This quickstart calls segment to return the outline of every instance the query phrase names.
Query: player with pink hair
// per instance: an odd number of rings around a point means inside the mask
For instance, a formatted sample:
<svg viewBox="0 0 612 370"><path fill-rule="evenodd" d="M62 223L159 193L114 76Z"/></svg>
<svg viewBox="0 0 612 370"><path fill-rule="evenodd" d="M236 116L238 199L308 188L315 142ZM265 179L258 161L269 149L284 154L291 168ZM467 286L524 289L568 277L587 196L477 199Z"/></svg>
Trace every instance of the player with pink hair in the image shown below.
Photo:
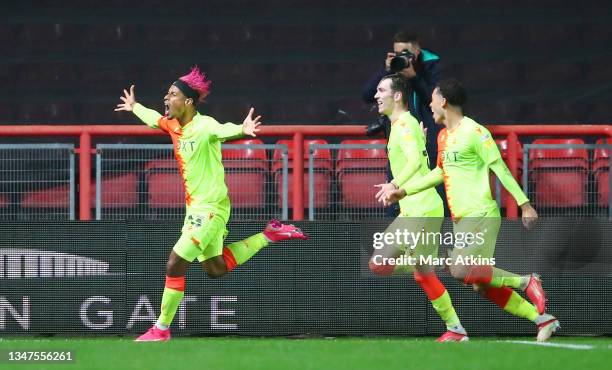
<svg viewBox="0 0 612 370"><path fill-rule="evenodd" d="M297 227L274 220L270 221L263 232L224 247L223 243L227 233L226 225L230 215L230 203L221 160L221 143L226 140L246 136L255 136L259 130L261 115L253 118L254 108L250 109L241 126L231 123L221 124L213 118L198 113L197 104L202 103L209 94L211 84L196 65L189 73L173 82L164 98L165 112L164 116L136 102L133 85L123 95L115 111L131 111L150 127L161 129L169 134L174 144L174 152L183 181L186 200L186 214L181 236L173 248L166 266L166 279L161 305L161 313L156 323L135 341L166 341L170 339L170 325L184 295L186 270L196 258L201 263L205 272L212 278L223 276L248 260L261 249L271 243L289 239L307 239L306 235Z"/></svg>

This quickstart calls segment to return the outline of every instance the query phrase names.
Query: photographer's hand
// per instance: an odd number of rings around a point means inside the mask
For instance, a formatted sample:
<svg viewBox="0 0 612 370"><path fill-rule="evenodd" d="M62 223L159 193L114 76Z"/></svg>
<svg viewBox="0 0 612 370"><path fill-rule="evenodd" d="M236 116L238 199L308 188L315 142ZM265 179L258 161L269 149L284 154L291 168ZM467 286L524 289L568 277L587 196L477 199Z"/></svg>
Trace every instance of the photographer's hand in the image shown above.
<svg viewBox="0 0 612 370"><path fill-rule="evenodd" d="M388 52L387 55L385 62L385 67L386 71L390 71L390 65L391 59L393 59L394 58L396 54L391 52Z"/></svg>

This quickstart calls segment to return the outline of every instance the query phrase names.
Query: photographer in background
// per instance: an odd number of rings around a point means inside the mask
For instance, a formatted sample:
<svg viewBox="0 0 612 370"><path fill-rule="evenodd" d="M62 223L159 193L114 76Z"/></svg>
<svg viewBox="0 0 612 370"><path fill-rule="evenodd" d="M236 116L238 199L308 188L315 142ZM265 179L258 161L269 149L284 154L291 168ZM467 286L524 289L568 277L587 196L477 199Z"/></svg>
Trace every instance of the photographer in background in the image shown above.
<svg viewBox="0 0 612 370"><path fill-rule="evenodd" d="M432 92L440 77L439 56L431 51L420 47L418 33L406 30L401 30L394 35L393 42L393 52L388 52L384 63L368 81L364 87L362 97L365 102L371 104L375 103L376 88L383 77L395 73L399 73L407 78L411 92L408 103L410 113L427 129L426 138L426 148L429 158L430 168L435 168L437 161L437 137L442 125L435 124L430 106ZM386 116L381 116L373 123L368 126L367 131L368 136L372 136L382 132L388 140L391 124ZM440 185L437 189L444 201L445 215L449 213L444 190ZM396 217L399 213L399 209L389 207L386 211L386 217ZM389 169L386 176L390 176Z"/></svg>
<svg viewBox="0 0 612 370"><path fill-rule="evenodd" d="M373 103L377 85L384 76L394 73L399 73L408 79L409 85L412 90L409 101L409 109L412 115L427 128L427 143L426 147L430 160L430 167L435 168L437 157L437 136L441 127L435 124L430 107L431 95L440 75L439 68L439 56L431 51L421 48L418 36L415 32L402 30L395 34L393 41L393 52L388 52L384 63L376 73L372 76L364 87L362 97L366 103ZM384 130L387 138L390 123L379 120L368 127L368 135L374 135Z"/></svg>

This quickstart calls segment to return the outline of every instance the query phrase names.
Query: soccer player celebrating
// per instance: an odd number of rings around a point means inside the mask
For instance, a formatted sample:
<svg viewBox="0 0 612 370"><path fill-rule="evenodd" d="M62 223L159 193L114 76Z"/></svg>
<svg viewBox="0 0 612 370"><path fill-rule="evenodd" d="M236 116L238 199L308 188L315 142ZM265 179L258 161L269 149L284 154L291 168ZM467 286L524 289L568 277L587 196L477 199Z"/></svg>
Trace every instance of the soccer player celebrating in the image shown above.
<svg viewBox="0 0 612 370"><path fill-rule="evenodd" d="M154 110L149 109L136 102L133 85L124 94L115 111L131 111L150 127L161 129L169 134L174 144L174 152L184 184L186 203L186 216L181 236L173 248L166 266L166 279L161 305L161 313L155 325L135 341L166 341L170 339L170 325L184 294L186 272L191 262L197 258L206 273L213 278L222 276L244 263L269 243L290 239L307 239L306 235L295 226L282 224L277 220L270 221L263 232L224 247L223 242L227 234L226 225L230 215L230 203L224 178L224 170L221 160L221 141L246 135L254 137L259 130L261 116L252 117L255 109L251 108L242 125L229 123L221 124L211 117L199 114L196 105L202 103L209 93L210 83L195 66L190 73L173 82L164 98L165 112L163 116Z"/></svg>
<svg viewBox="0 0 612 370"><path fill-rule="evenodd" d="M489 181L489 169L495 173L501 182L521 207L523 224L530 229L538 218L536 212L502 160L501 155L490 133L486 128L463 114L467 94L459 82L453 79L439 82L432 94L431 106L436 123L446 126L438 135L438 146L439 154L436 168L426 175L406 183L399 189L389 189L379 195L379 201L388 204L444 183L453 221L455 236L481 233L481 238L461 248L456 245L451 254L453 263L449 266L452 276L466 284L473 285L474 289L509 313L531 320L538 328L537 341L546 341L559 327L559 321L551 315L545 313L546 300L539 276L535 274L520 276L486 264L473 264L460 263L470 257L492 258L501 221L500 211L491 196ZM533 304L529 303L512 289L523 290Z"/></svg>
<svg viewBox="0 0 612 370"><path fill-rule="evenodd" d="M392 74L382 78L377 87L376 98L379 113L388 117L391 123L391 129L388 145L388 153L393 179L390 183L375 185L380 189L377 196L389 190L397 189L406 183L421 178L429 172L429 161L425 146L425 136L422 129L407 109L409 94L407 80L399 74ZM421 286L434 308L447 325L447 332L438 338L438 342L468 341L468 337L455 311L448 293L436 274L433 267L422 262L423 257L430 256L437 258L438 250L438 242L421 240L414 245L406 246L387 245L374 253L369 264L371 271L379 275L391 275L395 270L412 271L416 282ZM443 202L435 189L431 188L405 198L400 201L400 215L389 227L386 232L392 232L403 226L414 233L439 232L444 216ZM405 253L413 258L414 266L409 264L401 266L385 264L383 258L396 258Z"/></svg>

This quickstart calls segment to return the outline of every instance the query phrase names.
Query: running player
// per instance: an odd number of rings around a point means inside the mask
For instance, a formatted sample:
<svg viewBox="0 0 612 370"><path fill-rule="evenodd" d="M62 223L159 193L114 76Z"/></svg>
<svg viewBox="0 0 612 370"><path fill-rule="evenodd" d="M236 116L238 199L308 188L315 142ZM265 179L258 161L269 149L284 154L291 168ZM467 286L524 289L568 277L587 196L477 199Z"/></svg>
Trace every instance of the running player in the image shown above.
<svg viewBox="0 0 612 370"><path fill-rule="evenodd" d="M511 314L531 320L538 328L537 341L546 341L559 327L559 321L551 315L545 313L546 300L539 276L535 274L520 276L485 263L464 264L468 257L492 258L501 221L500 211L491 196L489 181L489 169L495 173L500 181L521 207L523 224L530 229L538 218L536 212L502 160L501 155L489 131L483 126L463 114L467 95L461 84L455 80L447 80L439 83L432 93L431 108L436 122L445 126L438 136L438 166L427 175L405 184L399 189L391 189L379 194L379 201L389 204L444 182L455 234L481 233L482 238L462 248L455 247L451 253L453 263L449 267L453 277L467 284ZM512 289L524 291L533 304L526 301Z"/></svg>
<svg viewBox="0 0 612 370"><path fill-rule="evenodd" d="M221 124L211 117L198 114L197 107L209 95L210 83L195 66L190 73L173 82L164 98L165 112L163 116L156 111L147 108L136 102L133 84L124 94L115 111L130 111L150 127L161 129L169 134L174 144L174 153L184 185L186 201L186 214L181 236L173 248L166 266L166 279L161 305L161 313L156 323L135 341L166 341L170 339L170 325L184 294L186 272L191 262L197 259L202 265L205 272L212 278L223 276L248 260L269 243L290 239L307 239L306 235L295 226L282 224L277 220L270 221L263 232L224 247L223 242L227 234L226 225L230 215L230 203L224 178L224 170L221 160L221 142L246 135L254 137L259 130L261 116L252 117L255 109L251 108L242 125L229 123Z"/></svg>
<svg viewBox="0 0 612 370"><path fill-rule="evenodd" d="M407 81L404 77L398 74L392 74L382 78L378 85L375 97L379 113L388 117L391 123L391 130L387 148L393 179L390 183L375 185L380 189L377 196L386 191L397 189L406 183L422 177L429 172L429 161L425 146L425 136L419 124L408 110L409 91ZM437 342L458 341L467 341L468 337L453 307L450 296L436 274L433 266L421 262L427 256L438 257L438 242L435 237L431 240L418 242L414 245L387 245L373 254L369 264L371 271L379 275L390 275L396 270L407 272L413 271L415 280L425 292L432 305L447 326L447 331L439 338ZM439 233L444 215L443 202L435 189L431 188L400 200L400 215L385 231L391 234L400 228L415 233ZM404 254L413 257L414 265L406 264L402 266L385 264L383 258L396 258Z"/></svg>

